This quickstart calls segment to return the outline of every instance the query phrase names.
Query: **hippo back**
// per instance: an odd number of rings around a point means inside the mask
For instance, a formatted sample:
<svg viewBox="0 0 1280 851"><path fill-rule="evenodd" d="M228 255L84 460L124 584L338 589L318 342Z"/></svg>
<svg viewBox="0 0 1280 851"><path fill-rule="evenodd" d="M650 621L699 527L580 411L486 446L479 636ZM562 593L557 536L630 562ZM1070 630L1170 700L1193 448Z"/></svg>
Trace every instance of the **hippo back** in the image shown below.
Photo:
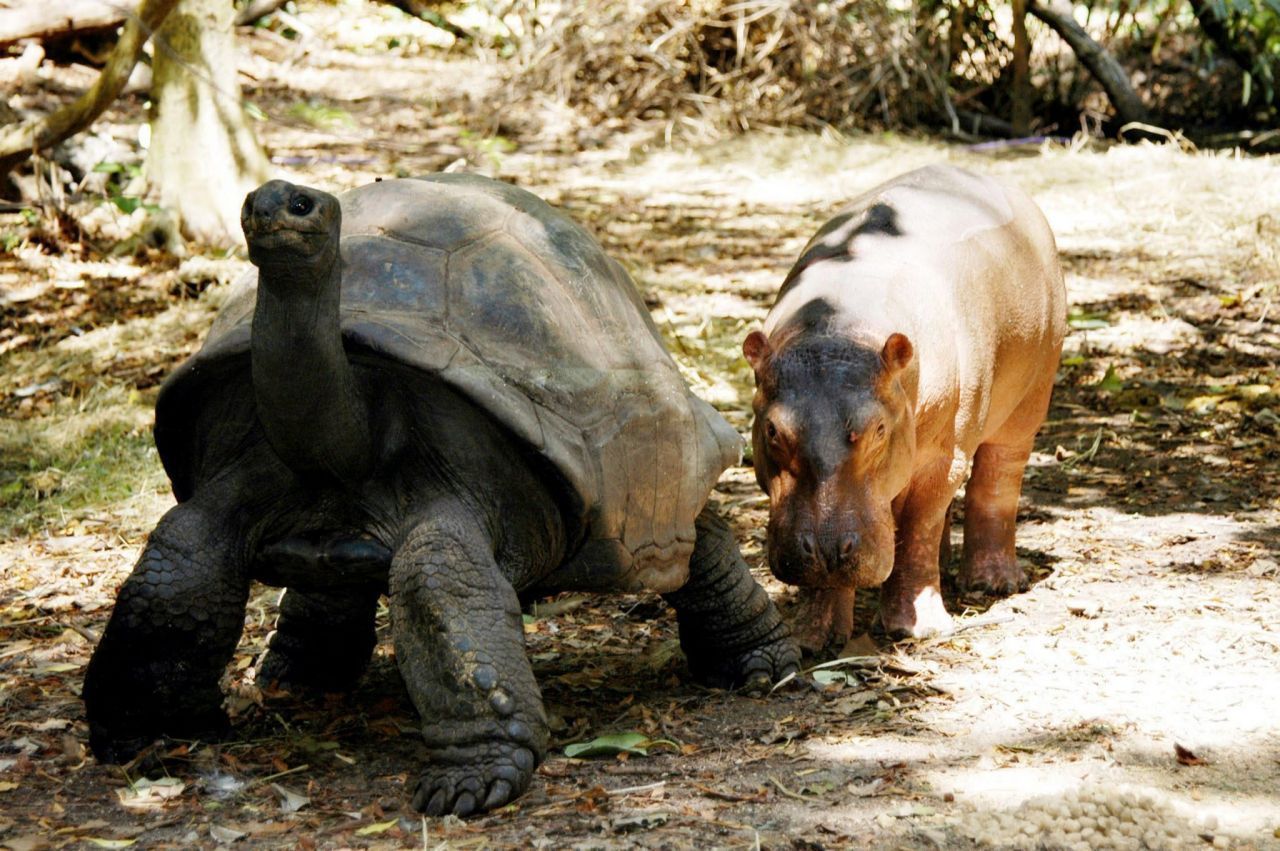
<svg viewBox="0 0 1280 851"><path fill-rule="evenodd" d="M554 466L567 484L580 546L565 568L576 583L672 590L684 583L694 542L694 521L720 473L739 456L739 437L723 419L688 390L626 272L581 228L535 196L510 185L471 175L438 176L377 182L342 194L342 324L347 350L367 363L370 356L414 367L463 393ZM166 382L157 405L156 443L180 500L193 488L192 398L230 363L247 357L257 278L251 269L215 321L203 348Z"/></svg>

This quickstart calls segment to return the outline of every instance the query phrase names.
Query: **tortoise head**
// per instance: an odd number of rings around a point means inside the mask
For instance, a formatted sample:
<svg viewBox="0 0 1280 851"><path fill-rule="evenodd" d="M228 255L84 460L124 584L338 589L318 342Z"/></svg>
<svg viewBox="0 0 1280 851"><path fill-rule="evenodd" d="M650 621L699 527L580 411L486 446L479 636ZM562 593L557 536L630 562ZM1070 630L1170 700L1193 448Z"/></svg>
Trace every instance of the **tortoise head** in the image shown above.
<svg viewBox="0 0 1280 851"><path fill-rule="evenodd" d="M313 188L295 185L283 180L271 180L247 195L241 213L241 224L249 249L250 261L261 268L273 267L282 270L318 272L330 268L337 258L341 220L339 200L332 195Z"/></svg>

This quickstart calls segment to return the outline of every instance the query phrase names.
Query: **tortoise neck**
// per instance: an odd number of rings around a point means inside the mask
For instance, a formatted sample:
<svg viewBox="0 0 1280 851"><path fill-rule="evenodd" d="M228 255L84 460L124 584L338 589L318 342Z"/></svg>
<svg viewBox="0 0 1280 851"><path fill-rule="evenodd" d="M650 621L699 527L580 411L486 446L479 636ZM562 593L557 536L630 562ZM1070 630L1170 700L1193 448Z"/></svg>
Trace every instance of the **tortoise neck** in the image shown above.
<svg viewBox="0 0 1280 851"><path fill-rule="evenodd" d="M258 415L271 446L289 468L302 477L332 477L346 484L356 484L370 473L372 449L367 403L359 390L356 373L345 353L341 330L341 263L336 258L323 270L308 269L305 264L286 267L261 266L251 341L251 370Z"/></svg>

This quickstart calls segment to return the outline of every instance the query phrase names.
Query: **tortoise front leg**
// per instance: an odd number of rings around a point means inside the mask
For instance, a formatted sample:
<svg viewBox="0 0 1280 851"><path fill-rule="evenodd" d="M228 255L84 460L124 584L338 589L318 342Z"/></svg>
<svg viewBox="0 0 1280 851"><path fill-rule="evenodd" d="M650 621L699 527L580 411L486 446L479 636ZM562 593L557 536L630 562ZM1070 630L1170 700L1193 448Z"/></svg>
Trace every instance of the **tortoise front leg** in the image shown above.
<svg viewBox="0 0 1280 851"><path fill-rule="evenodd" d="M687 583L677 591L662 596L676 609L681 643L694 678L709 685L724 687L744 686L750 689L766 689L774 682L797 669L800 656L787 628L767 594L752 577L729 527L714 505L708 504L696 520L697 537Z"/></svg>
<svg viewBox="0 0 1280 851"><path fill-rule="evenodd" d="M465 815L502 806L519 795L528 786L534 770L545 754L548 733L539 690L524 650L522 618L517 595L495 561L493 544L471 513L458 503L433 504L430 518L415 525L393 558L390 581L390 604L397 661L411 697L421 716L430 759L414 791L413 806L429 815Z"/></svg>
<svg viewBox="0 0 1280 851"><path fill-rule="evenodd" d="M223 733L229 724L221 706L220 679L241 635L250 582L246 565L244 524L217 495L204 494L171 509L154 530L136 566L120 590L111 618L87 668L83 690L93 752L102 762L126 762L159 735L190 738Z"/></svg>

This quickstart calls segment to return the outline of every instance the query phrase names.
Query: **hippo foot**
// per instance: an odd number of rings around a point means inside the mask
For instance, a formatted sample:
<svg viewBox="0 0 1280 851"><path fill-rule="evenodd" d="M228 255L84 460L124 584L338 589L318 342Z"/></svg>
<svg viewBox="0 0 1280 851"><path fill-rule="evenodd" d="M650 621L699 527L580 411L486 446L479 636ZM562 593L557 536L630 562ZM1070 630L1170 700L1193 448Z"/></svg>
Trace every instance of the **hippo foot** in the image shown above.
<svg viewBox="0 0 1280 851"><path fill-rule="evenodd" d="M958 581L962 590L980 592L997 596L1006 596L1013 593L1026 590L1030 585L1025 572L1015 559L1001 554L991 554L965 559L958 576Z"/></svg>
<svg viewBox="0 0 1280 851"><path fill-rule="evenodd" d="M529 785L538 760L532 750L509 742L492 742L475 748L474 758L464 761L464 754L455 748L447 754L447 758L459 761L453 764L433 764L421 775L414 793L412 803L414 808L428 816L456 815L462 817L498 808L518 797Z"/></svg>
<svg viewBox="0 0 1280 851"><path fill-rule="evenodd" d="M927 586L919 591L913 599L904 597L895 599L882 597L880 608L880 620L887 634L894 639L911 638L924 638L950 634L954 629L954 622L946 611L941 595L935 588Z"/></svg>
<svg viewBox="0 0 1280 851"><path fill-rule="evenodd" d="M815 653L830 645L844 646L852 635L854 623L855 588L802 588L798 596L800 604L792 623L792 635L797 644L804 650Z"/></svg>

